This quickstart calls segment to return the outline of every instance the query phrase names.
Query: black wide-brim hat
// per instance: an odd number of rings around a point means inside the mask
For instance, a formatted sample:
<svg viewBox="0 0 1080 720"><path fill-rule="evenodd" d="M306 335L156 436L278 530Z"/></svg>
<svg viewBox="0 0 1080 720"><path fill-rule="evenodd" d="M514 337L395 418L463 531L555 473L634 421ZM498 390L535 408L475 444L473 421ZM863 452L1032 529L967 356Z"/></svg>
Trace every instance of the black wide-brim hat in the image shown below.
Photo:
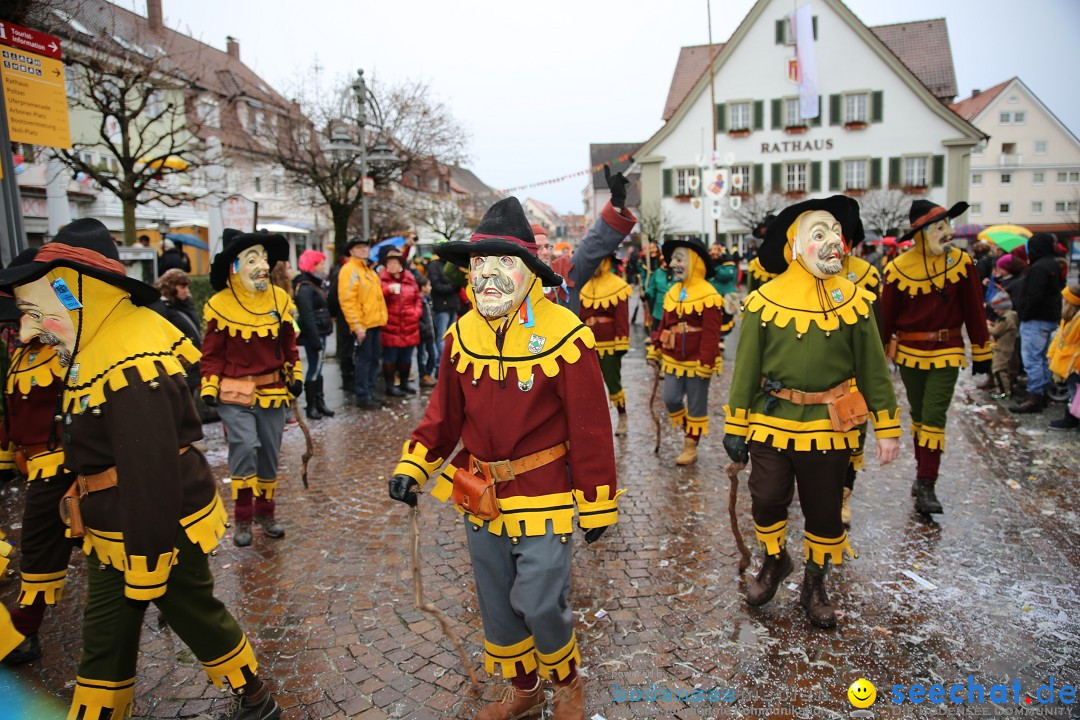
<svg viewBox="0 0 1080 720"><path fill-rule="evenodd" d="M541 281L544 287L556 287L562 285L563 279L537 257L537 248L530 224L520 203L516 197L509 197L497 202L488 209L469 241L451 241L437 244L434 251L440 258L467 269L472 255L488 256L493 255L508 255L518 257Z"/></svg>
<svg viewBox="0 0 1080 720"><path fill-rule="evenodd" d="M355 235L346 242L342 251L343 253L348 254L352 248L358 245L366 245L370 247L372 243L370 239L365 239Z"/></svg>
<svg viewBox="0 0 1080 720"><path fill-rule="evenodd" d="M710 257L703 241L695 236L690 238L677 238L665 240L661 249L666 263L670 265L674 250L680 247L685 247L696 253L704 262L706 270L705 275L706 279L710 278L714 276L717 264L716 260Z"/></svg>
<svg viewBox="0 0 1080 720"><path fill-rule="evenodd" d="M767 213L760 223L752 230L751 235L756 239L761 240L764 238L769 226L775 219L776 215L772 213Z"/></svg>
<svg viewBox="0 0 1080 720"><path fill-rule="evenodd" d="M230 265L243 251L257 245L262 245L267 252L269 268L273 269L277 262L287 260L289 255L288 242L283 235L264 233L245 233L232 229L225 229L222 235L224 247L213 259L210 272L211 287L216 291L225 290L230 276Z"/></svg>
<svg viewBox="0 0 1080 720"><path fill-rule="evenodd" d="M128 276L121 262L113 237L104 224L94 218L83 218L74 221L60 230L52 241L33 251L24 251L17 256L8 267L0 271L0 290L11 293L13 287L35 281L56 267L65 267L123 289L130 294L132 302L139 306L149 305L160 298L160 292L151 285ZM77 288L71 288L72 293L77 293Z"/></svg>
<svg viewBox="0 0 1080 720"><path fill-rule="evenodd" d="M909 219L910 229L902 235L899 241L911 239L920 230L943 219L952 219L966 212L969 207L968 202L960 201L948 209L924 199L913 200L909 213Z"/></svg>
<svg viewBox="0 0 1080 720"><path fill-rule="evenodd" d="M840 224L843 237L849 251L863 240L865 235L860 216L858 202L852 198L842 195L835 195L827 198L807 200L790 206L781 211L769 225L759 251L759 260L763 268L770 273L779 274L786 270L791 258L787 257L788 229L803 213L815 211L825 211L832 215Z"/></svg>

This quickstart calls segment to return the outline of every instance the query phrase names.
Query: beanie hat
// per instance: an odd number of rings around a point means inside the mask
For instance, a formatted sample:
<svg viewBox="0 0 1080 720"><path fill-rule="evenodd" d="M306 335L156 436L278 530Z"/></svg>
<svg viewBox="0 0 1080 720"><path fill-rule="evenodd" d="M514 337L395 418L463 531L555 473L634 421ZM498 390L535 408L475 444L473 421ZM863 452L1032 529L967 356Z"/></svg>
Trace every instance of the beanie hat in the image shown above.
<svg viewBox="0 0 1080 720"><path fill-rule="evenodd" d="M298 264L299 268L302 272L311 273L326 259L326 255L320 251L308 249L301 254L298 260Z"/></svg>
<svg viewBox="0 0 1080 720"><path fill-rule="evenodd" d="M549 234L548 230L541 225L535 223L531 223L530 226L534 236L541 235L548 236Z"/></svg>

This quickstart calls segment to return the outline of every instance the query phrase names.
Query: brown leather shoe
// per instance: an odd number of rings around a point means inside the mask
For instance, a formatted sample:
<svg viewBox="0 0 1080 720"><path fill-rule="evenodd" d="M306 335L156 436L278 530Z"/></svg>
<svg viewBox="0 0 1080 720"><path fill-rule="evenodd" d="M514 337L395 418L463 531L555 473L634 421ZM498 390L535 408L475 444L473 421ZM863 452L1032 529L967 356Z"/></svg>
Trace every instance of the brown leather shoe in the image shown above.
<svg viewBox="0 0 1080 720"><path fill-rule="evenodd" d="M540 718L546 703L546 698L543 688L543 684L538 677L535 688L530 691L521 690L512 685L503 687L500 698L481 709L479 713L475 716L475 720L522 720L526 718Z"/></svg>
<svg viewBox="0 0 1080 720"><path fill-rule="evenodd" d="M698 441L687 434L684 439L684 445L681 454L676 457L675 464L678 466L684 466L696 462L698 454L697 451Z"/></svg>
<svg viewBox="0 0 1080 720"><path fill-rule="evenodd" d="M579 672L570 682L556 684L553 700L554 706L552 720L585 720L585 698L583 678Z"/></svg>
<svg viewBox="0 0 1080 720"><path fill-rule="evenodd" d="M626 436L628 429L628 417L626 413L618 413L617 425L613 435L617 436Z"/></svg>
<svg viewBox="0 0 1080 720"><path fill-rule="evenodd" d="M814 626L825 629L835 628L837 622L835 612L832 607L824 586L825 573L812 573L805 570L800 595L800 602L806 612L809 619Z"/></svg>
<svg viewBox="0 0 1080 720"><path fill-rule="evenodd" d="M757 576L749 581L746 596L747 603L752 606L760 606L770 601L775 595L780 584L793 570L793 565L787 550L783 549L779 554L767 556Z"/></svg>

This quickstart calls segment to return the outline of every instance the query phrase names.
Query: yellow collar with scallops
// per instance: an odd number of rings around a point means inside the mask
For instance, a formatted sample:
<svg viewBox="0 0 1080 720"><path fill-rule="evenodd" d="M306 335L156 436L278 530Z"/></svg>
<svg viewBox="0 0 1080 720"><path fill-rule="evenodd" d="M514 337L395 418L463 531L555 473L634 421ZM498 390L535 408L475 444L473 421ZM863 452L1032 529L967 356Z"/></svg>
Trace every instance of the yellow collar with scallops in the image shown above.
<svg viewBox="0 0 1080 720"><path fill-rule="evenodd" d="M228 286L211 297L204 306L204 317L207 323L213 320L219 330L226 331L231 335L249 339L253 336L276 338L283 323L293 321L297 311L293 301L283 289L272 285L264 292L250 293L239 283L235 283L230 279Z"/></svg>
<svg viewBox="0 0 1080 720"><path fill-rule="evenodd" d="M841 324L852 325L869 316L875 295L859 287L840 274L821 280L807 271L801 259L788 265L787 270L748 296L744 303L745 310L752 313L761 312L761 320L783 328L794 322L796 331L804 334L812 324L825 331L837 330Z"/></svg>
<svg viewBox="0 0 1080 720"><path fill-rule="evenodd" d="M611 272L611 262L609 258L605 258L602 262L599 276L594 276L581 288L580 295L581 305L586 308L595 309L604 309L615 306L629 299L632 294L632 288L627 282L617 275Z"/></svg>

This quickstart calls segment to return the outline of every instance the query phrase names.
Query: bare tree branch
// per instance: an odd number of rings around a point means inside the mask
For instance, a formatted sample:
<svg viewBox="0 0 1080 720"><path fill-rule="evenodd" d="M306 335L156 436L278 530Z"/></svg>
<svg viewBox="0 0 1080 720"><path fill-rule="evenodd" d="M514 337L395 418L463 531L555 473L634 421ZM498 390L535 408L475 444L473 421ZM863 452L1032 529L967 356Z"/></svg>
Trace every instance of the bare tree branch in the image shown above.
<svg viewBox="0 0 1080 720"><path fill-rule="evenodd" d="M649 241L662 242L665 235L677 227L674 217L659 203L653 203L642 208L638 222L639 231Z"/></svg>
<svg viewBox="0 0 1080 720"><path fill-rule="evenodd" d="M903 226L907 222L910 208L913 197L897 189L875 189L867 192L860 200L860 213L864 226L876 232L883 237Z"/></svg>
<svg viewBox="0 0 1080 720"><path fill-rule="evenodd" d="M745 196L737 209L730 206L725 207L724 212L726 217L736 220L745 227L752 230L760 225L768 214L777 214L790 203L782 194L769 192Z"/></svg>

